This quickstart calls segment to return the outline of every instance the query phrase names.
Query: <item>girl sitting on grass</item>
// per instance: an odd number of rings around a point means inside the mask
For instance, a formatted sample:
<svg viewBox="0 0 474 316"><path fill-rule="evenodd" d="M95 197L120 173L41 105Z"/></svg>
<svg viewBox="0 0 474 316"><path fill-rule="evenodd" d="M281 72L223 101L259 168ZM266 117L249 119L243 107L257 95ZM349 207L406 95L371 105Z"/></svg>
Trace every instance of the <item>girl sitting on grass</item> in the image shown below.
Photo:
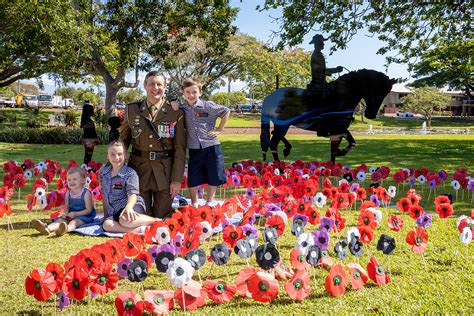
<svg viewBox="0 0 474 316"><path fill-rule="evenodd" d="M48 235L52 232L55 231L56 236L61 236L68 232L72 231L78 227L87 223L93 222L96 215L96 211L94 207L91 192L85 188L85 175L83 170L78 167L71 167L67 173L67 182L68 190L65 196L65 211L57 220L47 226L41 220L34 220L31 222L31 226L43 235Z"/></svg>
<svg viewBox="0 0 474 316"><path fill-rule="evenodd" d="M139 194L139 182L137 173L130 167L125 164L126 154L125 144L122 141L118 140L110 143L107 150L107 158L109 163L100 169L99 174L103 197L104 217L103 227L105 231L112 232L126 233L127 232L144 233L145 227L160 219L147 216L143 198Z"/></svg>

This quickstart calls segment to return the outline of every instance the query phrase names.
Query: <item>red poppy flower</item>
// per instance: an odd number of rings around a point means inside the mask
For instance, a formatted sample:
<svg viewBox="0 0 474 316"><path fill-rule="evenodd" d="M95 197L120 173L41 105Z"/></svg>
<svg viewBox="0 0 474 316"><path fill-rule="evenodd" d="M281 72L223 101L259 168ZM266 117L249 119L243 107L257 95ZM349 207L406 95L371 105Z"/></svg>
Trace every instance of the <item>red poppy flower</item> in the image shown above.
<svg viewBox="0 0 474 316"><path fill-rule="evenodd" d="M191 236L187 236L187 238L183 240L181 248L181 254L184 256L186 256L188 252L199 247L200 244L199 237L197 237L191 238Z"/></svg>
<svg viewBox="0 0 474 316"><path fill-rule="evenodd" d="M224 228L223 233L223 239L224 241L230 249L234 248L238 240L239 240L244 237L245 237L242 228L239 226L236 227L232 225L229 225Z"/></svg>
<svg viewBox="0 0 474 316"><path fill-rule="evenodd" d="M434 201L435 205L437 205L441 204L446 203L450 204L451 203L448 196L444 195L439 195L441 196L437 196Z"/></svg>
<svg viewBox="0 0 474 316"><path fill-rule="evenodd" d="M397 203L397 207L400 212L404 212L405 213L409 211L411 204L410 200L407 198L401 198Z"/></svg>
<svg viewBox="0 0 474 316"><path fill-rule="evenodd" d="M318 184L315 180L311 179L308 179L304 184L304 195L307 197L313 197L317 192L318 188Z"/></svg>
<svg viewBox="0 0 474 316"><path fill-rule="evenodd" d="M108 247L105 243L103 244L98 244L91 247L91 250L96 253L99 259L103 262L107 264L112 264L115 262L112 260L111 249L112 248Z"/></svg>
<svg viewBox="0 0 474 316"><path fill-rule="evenodd" d="M124 246L125 254L128 257L134 257L143 251L145 248L144 236L139 234L133 233L126 233L123 237L123 242Z"/></svg>
<svg viewBox="0 0 474 316"><path fill-rule="evenodd" d="M89 286L92 293L103 295L116 288L119 278L118 272L113 271L113 265L102 262L95 266L90 272L90 282Z"/></svg>
<svg viewBox="0 0 474 316"><path fill-rule="evenodd" d="M358 290L362 288L368 280L368 275L366 271L357 263L352 262L347 265L350 271L350 280L352 288Z"/></svg>
<svg viewBox="0 0 474 316"><path fill-rule="evenodd" d="M308 218L308 221L313 225L315 225L319 224L320 220L320 214L318 210L315 206L311 205L308 207L307 207L304 216L305 214Z"/></svg>
<svg viewBox="0 0 474 316"><path fill-rule="evenodd" d="M372 256L369 261L367 268L368 274L370 279L376 283L377 285L381 285L388 284L390 281L390 277L385 273L385 269L379 263L375 256Z"/></svg>
<svg viewBox="0 0 474 316"><path fill-rule="evenodd" d="M205 289L201 289L198 291L198 295L194 296L192 296L196 294L186 291L184 288L178 288L175 293L175 297L178 302L179 306L187 311L190 311L195 310L203 306L204 306L206 298L207 298L207 293ZM184 302L183 299L183 290L184 292Z"/></svg>
<svg viewBox="0 0 474 316"><path fill-rule="evenodd" d="M77 253L77 260L78 262L74 265L85 263L84 267L87 271L91 270L94 266L101 262L102 262L102 260L98 253L94 251L90 248L86 248Z"/></svg>
<svg viewBox="0 0 474 316"><path fill-rule="evenodd" d="M226 303L231 302L237 290L235 286L230 284L227 284L221 281L217 281L207 280L204 285L204 287L207 291L208 297L212 300L217 304Z"/></svg>
<svg viewBox="0 0 474 316"><path fill-rule="evenodd" d="M27 295L33 295L36 300L44 302L49 298L55 293L57 292L57 285L55 281L52 273L41 268L32 270L25 280L25 287Z"/></svg>
<svg viewBox="0 0 474 316"><path fill-rule="evenodd" d="M23 188L26 183L26 180L23 174L16 174L13 178L13 183L15 187L19 188Z"/></svg>
<svg viewBox="0 0 474 316"><path fill-rule="evenodd" d="M51 272L57 285L57 289L54 293L56 294L62 287L64 276L64 268L60 265L56 263L52 262L49 262L46 267L46 271Z"/></svg>
<svg viewBox="0 0 474 316"><path fill-rule="evenodd" d="M416 205L411 205L409 209L409 216L414 219L416 220L420 215L424 213L424 209L420 205L414 204Z"/></svg>
<svg viewBox="0 0 474 316"><path fill-rule="evenodd" d="M368 210L363 210L359 215L358 220L358 224L361 226L366 226L372 229L376 229L378 225L376 221L376 217L375 217L374 213Z"/></svg>
<svg viewBox="0 0 474 316"><path fill-rule="evenodd" d="M326 291L330 293L332 296L337 297L342 295L345 291L347 284L347 278L345 270L341 264L338 264L333 266L329 272L329 274L326 278L325 283L325 287Z"/></svg>
<svg viewBox="0 0 474 316"><path fill-rule="evenodd" d="M399 184L405 180L406 178L406 173L403 171L399 171L395 172L393 177L395 182L398 184Z"/></svg>
<svg viewBox="0 0 474 316"><path fill-rule="evenodd" d="M144 304L141 298L138 294L133 291L124 291L117 296L115 300L115 305L117 312L119 316L141 316L143 312L144 308Z"/></svg>
<svg viewBox="0 0 474 316"><path fill-rule="evenodd" d="M166 218L163 222L168 228L168 229L170 233L170 238L173 239L176 235L177 233L181 231L181 227L178 222L177 219L171 218Z"/></svg>
<svg viewBox="0 0 474 316"><path fill-rule="evenodd" d="M371 200L367 200L363 202L360 208L362 212L368 208L373 207L375 206L374 202L370 201Z"/></svg>
<svg viewBox="0 0 474 316"><path fill-rule="evenodd" d="M360 234L360 241L365 244L367 244L367 245L371 243L374 237L374 233L370 227L368 226L358 226L357 229L359 230Z"/></svg>
<svg viewBox="0 0 474 316"><path fill-rule="evenodd" d="M176 219L176 221L179 226L178 228L177 226L178 231L179 231L183 232L185 228L191 224L191 220L189 216L180 211L175 211L172 216L171 218L174 219ZM183 212L185 209L187 208L183 208Z"/></svg>
<svg viewBox="0 0 474 316"><path fill-rule="evenodd" d="M284 285L285 290L288 294L291 299L301 301L305 299L311 293L310 280L309 273L305 270L297 270L293 276L290 282Z"/></svg>
<svg viewBox="0 0 474 316"><path fill-rule="evenodd" d="M329 169L325 169L322 171L322 175L327 178L328 177L332 176L331 175L331 170Z"/></svg>
<svg viewBox="0 0 474 316"><path fill-rule="evenodd" d="M281 236L285 233L284 232L286 225L282 217L276 214L269 217L268 218L265 224L266 227L272 227L276 229L278 233L279 236Z"/></svg>
<svg viewBox="0 0 474 316"><path fill-rule="evenodd" d="M330 188L323 188L321 191L322 194L326 196L327 199L331 199L332 197L332 192Z"/></svg>
<svg viewBox="0 0 474 316"><path fill-rule="evenodd" d="M144 293L144 298L145 310L155 315L168 315L169 311L173 309L174 305L174 291L166 290L146 290Z"/></svg>
<svg viewBox="0 0 474 316"><path fill-rule="evenodd" d="M251 276L255 274L259 271L257 268L252 267L248 267L239 271L239 273L236 279L236 287L241 296L244 296L250 298L252 297L252 295L248 290L248 283Z"/></svg>
<svg viewBox="0 0 474 316"><path fill-rule="evenodd" d="M67 271L63 281L62 291L66 294L68 298L72 299L81 300L87 295L87 287L89 283L89 275L84 268L84 264L80 264Z"/></svg>
<svg viewBox="0 0 474 316"><path fill-rule="evenodd" d="M145 250L144 250L134 258L134 261L139 260L141 260L145 261L148 270L149 269L151 268L152 260L151 256L149 252Z"/></svg>
<svg viewBox="0 0 474 316"><path fill-rule="evenodd" d="M334 224L332 228L336 233L339 232L340 232L344 229L346 225L345 224L346 220L345 219L339 211L336 211L333 217L334 221Z"/></svg>
<svg viewBox="0 0 474 316"><path fill-rule="evenodd" d="M277 295L279 290L279 284L277 280L271 275L268 273L259 271L251 276L250 276L248 284L248 290L251 294L253 299L260 302L269 302L274 299Z"/></svg>
<svg viewBox="0 0 474 316"><path fill-rule="evenodd" d="M410 201L411 205L418 205L418 203L421 199L421 195L420 194L416 194L413 189L413 191L411 192L409 191L407 195L408 200Z"/></svg>
<svg viewBox="0 0 474 316"><path fill-rule="evenodd" d="M379 187L376 189L376 193L379 199L385 202L387 202L390 198L390 197L387 191L384 187Z"/></svg>
<svg viewBox="0 0 474 316"><path fill-rule="evenodd" d="M426 249L428 238L428 234L425 228L416 227L411 230L407 235L406 240L407 243L412 246L411 248L414 253L418 254L422 254Z"/></svg>
<svg viewBox="0 0 474 316"><path fill-rule="evenodd" d="M200 206L196 209L192 209L191 212L193 221L197 221L199 222L204 221L208 221L209 223L212 219L211 220L212 215L212 211L210 207L208 206L203 206Z"/></svg>
<svg viewBox="0 0 474 316"><path fill-rule="evenodd" d="M404 222L402 218L398 216L389 216L388 219L388 224L391 230L396 231L396 232L401 230L403 228Z"/></svg>
<svg viewBox="0 0 474 316"><path fill-rule="evenodd" d="M259 177L257 176L253 176L251 179L250 184L251 188L256 189L260 188L261 186L261 181Z"/></svg>
<svg viewBox="0 0 474 316"><path fill-rule="evenodd" d="M453 213L453 208L451 204L447 203L441 203L436 205L436 209L435 210L437 214L438 214L440 218L446 218L452 215Z"/></svg>
<svg viewBox="0 0 474 316"><path fill-rule="evenodd" d="M113 263L117 263L123 260L125 255L124 249L124 245L122 239L116 238L113 239L109 240L105 243L104 242L104 247L110 248L109 249L108 253L109 252L111 256L111 258L110 258Z"/></svg>

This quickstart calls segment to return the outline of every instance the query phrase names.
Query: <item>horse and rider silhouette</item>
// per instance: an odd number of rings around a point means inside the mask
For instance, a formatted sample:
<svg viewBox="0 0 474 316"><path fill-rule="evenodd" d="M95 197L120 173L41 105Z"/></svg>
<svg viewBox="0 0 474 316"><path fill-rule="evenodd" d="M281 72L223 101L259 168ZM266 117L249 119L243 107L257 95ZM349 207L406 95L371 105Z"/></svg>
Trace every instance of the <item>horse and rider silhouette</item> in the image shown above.
<svg viewBox="0 0 474 316"><path fill-rule="evenodd" d="M342 71L342 67L326 68L324 58L321 51L324 46L324 38L320 35L314 35L312 42L315 46L311 61L312 75L312 80L306 89L296 88L280 88L265 98L262 107L260 140L264 162L269 148L275 161L280 159L277 152L279 142L283 141L285 146L283 153L285 158L291 153L291 145L285 137L291 125L307 130L316 131L318 136L329 137L331 142L331 161L335 162L336 156L345 156L357 143L347 128L353 120L354 110L361 100L365 101L365 117L372 120L376 117L383 100L390 91L395 80L378 71L364 69L350 72L329 83L325 81L326 76ZM349 143L345 149L338 149L343 138ZM270 122L274 123L274 129L270 132Z"/></svg>

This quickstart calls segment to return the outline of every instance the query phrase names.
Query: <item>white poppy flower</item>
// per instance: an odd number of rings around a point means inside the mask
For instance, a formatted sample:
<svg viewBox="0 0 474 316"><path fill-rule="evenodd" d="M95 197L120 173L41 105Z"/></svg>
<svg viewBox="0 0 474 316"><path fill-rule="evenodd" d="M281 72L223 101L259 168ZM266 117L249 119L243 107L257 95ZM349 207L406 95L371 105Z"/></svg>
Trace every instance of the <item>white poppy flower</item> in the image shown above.
<svg viewBox="0 0 474 316"><path fill-rule="evenodd" d="M297 241L295 244L295 248L301 256L307 257L306 256L307 254L310 246L314 245L314 238L312 234L310 233L303 233L298 236Z"/></svg>
<svg viewBox="0 0 474 316"><path fill-rule="evenodd" d="M86 186L90 186L88 185L93 181L89 178L91 177L87 177L86 176L85 181Z"/></svg>
<svg viewBox="0 0 474 316"><path fill-rule="evenodd" d="M464 227L464 228L460 236L460 240L466 245L468 245L472 240L472 231L470 227Z"/></svg>
<svg viewBox="0 0 474 316"><path fill-rule="evenodd" d="M154 238L159 245L163 245L169 243L171 240L170 233L168 228L164 226L160 226L162 227L158 227L155 235Z"/></svg>
<svg viewBox="0 0 474 316"><path fill-rule="evenodd" d="M356 228L358 227L354 227L350 228L347 232L347 240L349 244L352 238L352 236L359 237L360 237L360 233L358 229Z"/></svg>
<svg viewBox="0 0 474 316"><path fill-rule="evenodd" d="M207 239L213 236L213 229L210 223L206 221L199 222L203 228L203 232L200 237L200 242L202 243Z"/></svg>
<svg viewBox="0 0 474 316"><path fill-rule="evenodd" d="M33 172L30 170L26 170L24 173L25 178L28 180L32 179L33 175Z"/></svg>
<svg viewBox="0 0 474 316"><path fill-rule="evenodd" d="M396 195L396 187L394 186L389 186L387 191L388 191L389 196L392 198L394 198Z"/></svg>
<svg viewBox="0 0 474 316"><path fill-rule="evenodd" d="M37 205L39 205L39 208L43 210L48 205L48 201L45 195L42 196L37 199Z"/></svg>
<svg viewBox="0 0 474 316"><path fill-rule="evenodd" d="M277 168L274 169L274 174L276 175L280 175L280 170Z"/></svg>
<svg viewBox="0 0 474 316"><path fill-rule="evenodd" d="M182 258L176 258L175 260L169 263L166 273L169 280L179 288L181 288L185 285L191 280L194 273L194 270L190 262Z"/></svg>
<svg viewBox="0 0 474 316"><path fill-rule="evenodd" d="M35 197L39 199L40 198L44 196L44 197L46 196L46 192L44 188L37 188L34 193Z"/></svg>
<svg viewBox="0 0 474 316"><path fill-rule="evenodd" d="M454 190L456 190L456 191L460 189L460 184L457 180L453 180L452 182L451 180L451 184Z"/></svg>
<svg viewBox="0 0 474 316"><path fill-rule="evenodd" d="M370 167L369 169L369 173L372 174L378 169L375 167Z"/></svg>
<svg viewBox="0 0 474 316"><path fill-rule="evenodd" d="M461 215L456 221L456 227L459 227L459 224L462 222L460 221L466 220L468 224L470 222L470 218L465 215Z"/></svg>
<svg viewBox="0 0 474 316"><path fill-rule="evenodd" d="M402 171L406 171L409 178L411 176L411 172L410 169L406 168L401 168Z"/></svg>
<svg viewBox="0 0 474 316"><path fill-rule="evenodd" d="M425 176L421 175L419 176L418 176L417 180L420 184L424 184L426 181L426 180Z"/></svg>
<svg viewBox="0 0 474 316"><path fill-rule="evenodd" d="M40 169L41 172L45 167L46 169L46 164L42 161L41 161L35 166Z"/></svg>
<svg viewBox="0 0 474 316"><path fill-rule="evenodd" d="M300 178L307 179L305 180L309 179L310 175L309 174L305 174Z"/></svg>
<svg viewBox="0 0 474 316"><path fill-rule="evenodd" d="M322 208L325 204L326 206L327 198L322 192L318 192L315 196L314 201L315 205L319 208Z"/></svg>
<svg viewBox="0 0 474 316"><path fill-rule="evenodd" d="M382 223L381 222L383 215L383 214L380 210L370 207L368 208L367 209L367 210L373 213L375 217L375 221L378 223Z"/></svg>
<svg viewBox="0 0 474 316"><path fill-rule="evenodd" d="M365 171L361 170L357 172L356 177L358 180L359 181L365 181L366 177L366 175Z"/></svg>

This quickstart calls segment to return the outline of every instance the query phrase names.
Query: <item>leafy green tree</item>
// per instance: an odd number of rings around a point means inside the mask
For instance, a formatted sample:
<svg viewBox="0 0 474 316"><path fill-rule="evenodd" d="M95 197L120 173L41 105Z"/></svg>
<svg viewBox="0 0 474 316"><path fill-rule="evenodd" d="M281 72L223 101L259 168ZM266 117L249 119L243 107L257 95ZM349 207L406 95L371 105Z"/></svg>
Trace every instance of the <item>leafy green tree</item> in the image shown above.
<svg viewBox="0 0 474 316"><path fill-rule="evenodd" d="M9 85L5 87L0 87L0 96L5 97L14 97L15 95L15 94Z"/></svg>
<svg viewBox="0 0 474 316"><path fill-rule="evenodd" d="M117 99L122 102L127 104L133 102L140 100L144 98L144 94L142 90L138 88L134 88L136 89L124 89L120 91L117 95Z"/></svg>
<svg viewBox="0 0 474 316"><path fill-rule="evenodd" d="M431 127L431 120L434 110L443 110L450 104L451 98L431 87L421 87L413 90L411 94L409 94L401 99L401 108L404 110L409 111L423 115L427 121L428 127Z"/></svg>
<svg viewBox="0 0 474 316"><path fill-rule="evenodd" d="M244 92L240 91L234 91L229 93L225 92L219 92L214 94L210 96L209 100L210 100L220 105L227 106L232 107L230 106L234 106L238 104L246 103L246 96Z"/></svg>
<svg viewBox="0 0 474 316"><path fill-rule="evenodd" d="M310 63L311 55L310 53L299 48L292 48L284 50L272 50L260 43L250 46L245 47L245 52L240 59L240 77L247 82L250 90L255 98L262 99L276 89L276 77L278 74L280 87L295 87L306 88L306 86L311 80L311 67Z"/></svg>
<svg viewBox="0 0 474 316"><path fill-rule="evenodd" d="M78 105L82 105L83 104L85 100L90 100L92 104L97 105L98 101L98 96L94 92L92 89L93 88L85 89L80 88L77 90L77 94L74 99L74 103Z"/></svg>
<svg viewBox="0 0 474 316"><path fill-rule="evenodd" d="M381 0L367 1L324 1L302 0L267 0L263 6L256 6L261 10L282 8L282 16L276 19L281 28L275 32L280 36L280 47L286 44L293 45L301 43L305 35L315 31L328 36L332 43L331 52L340 49L345 49L347 44L358 31L365 29L386 44L378 50L379 54L393 54L386 57L388 62L408 63L411 70L415 58L422 55L425 51L439 42L448 43L460 43L472 38L472 1L385 1ZM473 52L462 51L463 56Z"/></svg>
<svg viewBox="0 0 474 316"><path fill-rule="evenodd" d="M76 88L72 87L67 87L68 86L64 87L56 88L55 95L61 96L64 98L74 99L77 97L78 91Z"/></svg>
<svg viewBox="0 0 474 316"><path fill-rule="evenodd" d="M473 39L463 42L440 43L434 48L426 52L421 55L421 61L415 64L414 69L414 78L419 78L411 84L416 87L429 86L435 86L439 88L447 86L453 89L457 89L465 91L467 95L471 95L473 88L473 66L472 61L474 49L474 41ZM466 55L465 52L471 52Z"/></svg>
<svg viewBox="0 0 474 316"><path fill-rule="evenodd" d="M20 53L26 47L26 53L19 55L23 57L28 53L35 57L30 60L45 60L36 75L42 72L51 72L60 74L66 82L73 81L81 81L88 75L101 77L106 87L105 105L108 117L114 116L116 96L121 88L136 88L138 84L138 75L140 70L148 70L156 65L156 60L151 56L166 56L180 51L188 36L197 33L206 40L207 45L225 49L231 29L230 25L236 14L236 10L231 8L227 1L219 1L211 5L206 1L193 2L182 0L175 1L167 0L158 2L150 1L94 1L78 0L70 2L62 1L36 3L13 1L2 5L2 10L9 13L9 19L2 24L8 24L13 19L15 27L9 27L3 36L10 43L16 44L14 52L7 47L6 53L0 55L0 61L10 61L16 52ZM135 82L127 82L125 76L128 71L135 71ZM20 64L15 67L25 68L25 64ZM17 28L22 30L17 36ZM0 63L2 69L7 67ZM36 36L27 37L31 33Z"/></svg>
<svg viewBox="0 0 474 316"><path fill-rule="evenodd" d="M162 59L163 70L169 75L169 84L173 87L175 91L179 91L182 83L185 79L190 77L197 80L203 84L203 92L205 97L218 87L224 84L223 78L234 75L240 66L239 60L244 56L246 46L257 44L257 39L248 35L236 34L229 37L229 44L227 48L220 53L215 47L207 45L205 40L195 35L189 37L185 45L185 49L177 54L167 56L163 58L156 56L158 60Z"/></svg>

